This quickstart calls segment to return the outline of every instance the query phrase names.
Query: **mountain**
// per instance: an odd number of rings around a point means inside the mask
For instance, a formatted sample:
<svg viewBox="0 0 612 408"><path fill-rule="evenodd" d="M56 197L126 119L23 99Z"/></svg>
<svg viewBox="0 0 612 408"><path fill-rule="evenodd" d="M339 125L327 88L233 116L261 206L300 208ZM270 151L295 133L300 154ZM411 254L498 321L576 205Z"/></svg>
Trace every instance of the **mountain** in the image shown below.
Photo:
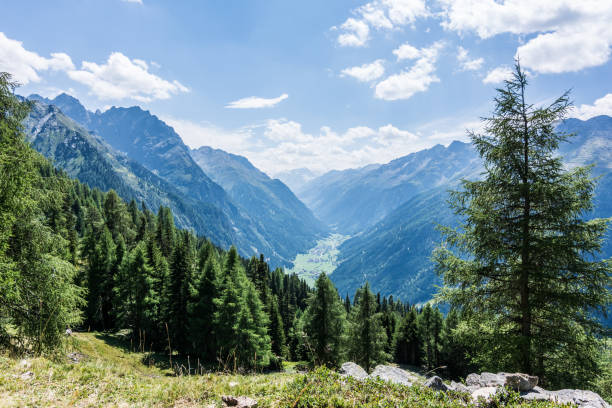
<svg viewBox="0 0 612 408"><path fill-rule="evenodd" d="M293 192L297 194L301 192L306 183L316 178L316 174L309 169L305 168L297 168L299 169L294 169L277 173L275 177L279 179L287 185Z"/></svg>
<svg viewBox="0 0 612 408"><path fill-rule="evenodd" d="M316 243L313 237L319 237L328 230L293 193L284 183L277 179L272 179L249 162L247 158L208 147L202 147L190 151L193 159L212 180L222 186L234 202L257 223L258 229L267 240L278 242L283 247L276 247L277 251L284 253L297 253L311 247Z"/></svg>
<svg viewBox="0 0 612 408"><path fill-rule="evenodd" d="M63 169L70 176L76 178L92 187L105 191L113 189L126 200L134 200L139 203L144 202L150 209L157 210L161 204L170 207L173 211L177 225L183 228L193 228L221 245L228 246L236 239L232 234L230 222L219 209L185 196L172 185L133 160L115 150L98 137L90 133L65 115L55 106L38 101L34 103L30 112L24 123L24 129L32 146L46 157L50 159L56 167Z"/></svg>
<svg viewBox="0 0 612 408"><path fill-rule="evenodd" d="M392 294L410 302L423 302L430 299L440 281L435 274L430 258L432 251L442 239L435 228L437 224L456 225L459 221L447 207L448 189L457 188L460 178L478 179L483 165L469 144L455 142L446 148L437 146L431 149L398 159L393 162L416 163L418 157L430 158L418 172L422 181L416 193L374 225L364 225L360 233L340 245L340 263L331 276L341 295L352 293L367 280L375 290L387 295ZM557 131L576 134L560 147L560 152L568 167L595 164L592 175L599 177L594 202L596 208L586 217L608 217L612 215L612 121L609 116L599 116L586 121L569 119L558 125ZM608 232L608 238L604 243L602 254L605 258L612 256L612 234ZM366 180L372 177L367 174L358 174L359 179ZM400 172L392 175L397 178L409 178ZM414 175L413 168L406 166L405 170ZM392 184L393 181L380 180L384 184ZM454 172L454 177L447 176ZM338 197L338 202L345 201Z"/></svg>
<svg viewBox="0 0 612 408"><path fill-rule="evenodd" d="M439 145L397 159L383 165L372 165L353 170L333 171L309 182L300 195L301 199L311 208L317 217L331 225L339 232L345 234L355 234L380 221L394 210L415 195L430 189L447 185L449 181L456 180L462 177L470 177L480 172L480 162L470 144L456 141L447 147Z"/></svg>
<svg viewBox="0 0 612 408"><path fill-rule="evenodd" d="M250 256L257 253L264 253L273 265L289 265L298 252L305 252L315 241L318 235L314 232L318 227L304 227L295 235L287 233L281 239L279 234L270 232L284 227L280 222L273 226L263 225L258 216L250 216L242 206L234 202L222 186L213 181L192 158L190 150L174 130L154 115L138 107L122 108L113 107L104 112L89 112L77 99L63 93L51 100L43 98L38 95L31 95L30 99L57 106L61 112L69 112L73 120L105 142L108 146L164 181L183 198L211 214L208 220L209 226L186 225L195 229L197 233L210 237L216 244L226 247L233 244L240 248L242 256ZM210 229L226 229L225 238L218 231L216 235L210 235ZM293 224L300 222L292 219Z"/></svg>

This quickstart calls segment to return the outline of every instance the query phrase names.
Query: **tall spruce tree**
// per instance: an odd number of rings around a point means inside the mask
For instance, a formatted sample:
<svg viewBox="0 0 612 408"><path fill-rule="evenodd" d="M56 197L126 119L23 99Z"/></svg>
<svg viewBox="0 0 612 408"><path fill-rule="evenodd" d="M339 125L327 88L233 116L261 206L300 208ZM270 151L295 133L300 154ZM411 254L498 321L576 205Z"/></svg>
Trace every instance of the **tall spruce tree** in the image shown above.
<svg viewBox="0 0 612 408"><path fill-rule="evenodd" d="M597 312L604 312L610 302L611 270L609 262L597 260L608 221L603 219L584 221L591 209L595 181L590 177L590 168L564 169L561 158L556 154L559 144L570 136L555 131L555 125L567 115L570 104L567 92L546 107L529 104L526 98L527 78L517 61L513 77L497 93L493 115L485 120L485 134L470 133L473 144L485 163L484 180L462 182L462 190L451 193L450 204L463 221L460 229L442 228L447 244L434 253L438 271L444 278L444 287L438 295L439 299L468 311L474 326L497 347L497 361L508 365L497 369L516 370L546 376L550 357L579 346L580 338L590 338L601 329L596 317ZM585 336L575 336L576 331L582 332Z"/></svg>
<svg viewBox="0 0 612 408"><path fill-rule="evenodd" d="M81 322L82 290L75 285L76 267L68 261L68 242L59 235L52 220L45 217L44 209L53 207L52 197L64 193L61 186L53 186L40 176L43 168L52 173L49 164L29 146L25 139L21 124L30 109L29 103L21 101L14 95L15 85L7 72L0 72L0 341L9 345L22 344L37 353L54 348L61 343L65 327Z"/></svg>
<svg viewBox="0 0 612 408"><path fill-rule="evenodd" d="M421 359L421 348L422 342L418 326L416 309L413 307L405 314L401 322L395 338L395 358L399 363L408 364L416 366L420 365Z"/></svg>
<svg viewBox="0 0 612 408"><path fill-rule="evenodd" d="M352 311L350 316L349 347L349 354L351 359L362 365L365 370L369 372L374 365L387 361L389 357L385 350L387 343L387 337L385 329L382 324L382 316L380 312L380 296L375 297L370 289L369 283L366 283L364 287L358 289L355 296L356 304Z"/></svg>
<svg viewBox="0 0 612 408"><path fill-rule="evenodd" d="M345 347L346 313L341 299L332 283L325 273L321 273L315 284L315 293L308 299L308 306L304 314L304 329L306 336L306 346L310 351L315 364L336 367L341 363Z"/></svg>
<svg viewBox="0 0 612 408"><path fill-rule="evenodd" d="M200 356L204 361L213 362L216 357L215 353L217 345L217 334L214 330L214 321L216 309L214 300L218 293L220 284L219 280L220 272L220 267L215 257L210 255L205 261L202 275L197 287L197 296L191 304L189 311L189 334L191 341L191 345L196 354ZM200 256L200 262L203 260Z"/></svg>
<svg viewBox="0 0 612 408"><path fill-rule="evenodd" d="M174 348L180 352L184 352L188 350L188 340L186 335L188 327L188 305L194 292L193 283L193 278L195 266L195 251L192 233L188 231L179 231L175 246L172 255L170 265L170 281L168 313L170 334Z"/></svg>
<svg viewBox="0 0 612 408"><path fill-rule="evenodd" d="M141 242L125 256L116 279L116 294L121 300L117 315L122 328L128 328L132 330L132 337L140 340L141 351L145 346L147 333L150 340L154 323L156 309L160 298L154 290L154 275L146 255L146 243Z"/></svg>

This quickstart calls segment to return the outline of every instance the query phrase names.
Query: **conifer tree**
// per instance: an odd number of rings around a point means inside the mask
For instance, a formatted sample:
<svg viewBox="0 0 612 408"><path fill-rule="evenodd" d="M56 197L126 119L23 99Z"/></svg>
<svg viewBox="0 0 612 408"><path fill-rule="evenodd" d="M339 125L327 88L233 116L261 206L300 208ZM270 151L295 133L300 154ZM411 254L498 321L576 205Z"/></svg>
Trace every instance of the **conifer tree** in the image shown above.
<svg viewBox="0 0 612 408"><path fill-rule="evenodd" d="M36 354L52 349L61 343L63 330L81 321L82 290L74 285L76 271L73 265L64 259L68 243L53 230L43 223L44 215L43 209L49 206L47 186L40 173L46 162L32 150L25 140L21 124L30 109L29 103L20 101L14 94L16 86L8 73L0 72L0 340L13 344L28 344Z"/></svg>
<svg viewBox="0 0 612 408"><path fill-rule="evenodd" d="M179 231L176 243L170 263L170 277L168 323L171 338L173 339L173 348L181 352L185 352L188 348L187 332L188 326L188 305L194 292L193 285L193 279L195 264L195 250L192 234L188 231Z"/></svg>
<svg viewBox="0 0 612 408"><path fill-rule="evenodd" d="M253 283L247 280L245 275L245 280L243 284L243 300L240 304L243 306L239 313L238 326L237 349L237 354L239 362L249 368L259 368L267 366L270 362L271 342L267 332L269 322L258 293Z"/></svg>
<svg viewBox="0 0 612 408"><path fill-rule="evenodd" d="M395 358L400 363L419 366L421 361L421 339L417 319L417 313L415 308L411 308L404 316L397 332L395 340Z"/></svg>
<svg viewBox="0 0 612 408"><path fill-rule="evenodd" d="M110 329L110 317L111 313L110 308L112 304L112 293L114 285L114 278L113 273L116 260L116 246L113 240L110 231L104 225L101 229L91 228L87 240L95 243L89 253L87 271L88 294L87 295L87 316L88 322L92 329L101 330L106 330ZM98 230L100 235L96 236Z"/></svg>
<svg viewBox="0 0 612 408"><path fill-rule="evenodd" d="M452 378L456 378L465 377L469 372L469 368L467 358L467 348L462 341L463 340L457 331L460 321L459 312L453 307L447 315L443 325L443 329L441 337L442 344L441 351L441 360L446 367L446 373Z"/></svg>
<svg viewBox="0 0 612 408"><path fill-rule="evenodd" d="M497 370L515 370L547 377L547 360L564 351L578 346L577 330L592 338L601 328L596 319L597 312L604 312L609 305L612 270L608 262L596 260L609 221L600 219L585 221L592 204L595 181L589 177L589 168L564 169L561 157L556 154L560 144L570 136L556 132L555 125L567 115L570 103L567 92L545 107L530 104L526 99L527 77L517 62L513 78L497 91L493 115L485 120L484 134L470 133L473 144L485 163L484 179L479 181L463 181L462 190L451 193L450 205L464 221L459 229L442 228L448 244L435 252L438 273L443 275L445 285L438 298L467 311L474 330L482 333L481 337L489 339L487 347L496 346Z"/></svg>
<svg viewBox="0 0 612 408"><path fill-rule="evenodd" d="M321 273L315 284L315 293L308 299L308 306L304 314L304 331L307 336L305 340L309 349L315 364L336 367L342 362L345 347L346 313L341 300L334 286L325 273Z"/></svg>
<svg viewBox="0 0 612 408"><path fill-rule="evenodd" d="M217 350L218 357L223 361L230 361L231 358L236 356L238 343L239 321L242 312L245 308L244 300L241 294L244 289L242 285L243 281L240 278L240 266L238 256L236 249L232 246L226 256L220 288L218 297L214 299L215 310L214 321L214 327L215 337L218 345Z"/></svg>
<svg viewBox="0 0 612 408"><path fill-rule="evenodd" d="M156 308L159 298L153 287L153 271L148 262L145 243L141 242L125 257L116 279L116 288L117 296L121 300L119 309L117 314L122 328L131 328L133 337L145 342L147 333L151 335L154 322ZM140 346L144 348L145 344L141 342Z"/></svg>
<svg viewBox="0 0 612 408"><path fill-rule="evenodd" d="M163 254L166 258L170 258L171 255L174 248L175 233L174 220L171 211L168 207L160 206L157 218L157 227L156 234L157 242Z"/></svg>
<svg viewBox="0 0 612 408"><path fill-rule="evenodd" d="M387 336L381 321L382 315L378 311L380 307L379 301L380 297L375 298L369 287L369 283L366 282L365 286L359 289L355 296L356 300L356 304L350 316L349 345L349 352L351 359L355 361L363 367L368 372L377 364L382 363L388 360L389 356L385 351L387 343Z"/></svg>
<svg viewBox="0 0 612 408"><path fill-rule="evenodd" d="M270 302L267 308L269 312L270 322L270 327L271 351L277 356L284 357L286 354L285 333L283 321L279 310L277 297L273 295L270 295Z"/></svg>
<svg viewBox="0 0 612 408"><path fill-rule="evenodd" d="M205 361L212 362L216 356L215 352L217 347L216 337L219 333L215 333L214 328L214 323L216 308L214 300L218 294L220 284L219 280L220 274L220 267L215 257L209 256L204 265L203 272L197 287L197 296L194 301L190 306L189 333L194 351L198 355Z"/></svg>

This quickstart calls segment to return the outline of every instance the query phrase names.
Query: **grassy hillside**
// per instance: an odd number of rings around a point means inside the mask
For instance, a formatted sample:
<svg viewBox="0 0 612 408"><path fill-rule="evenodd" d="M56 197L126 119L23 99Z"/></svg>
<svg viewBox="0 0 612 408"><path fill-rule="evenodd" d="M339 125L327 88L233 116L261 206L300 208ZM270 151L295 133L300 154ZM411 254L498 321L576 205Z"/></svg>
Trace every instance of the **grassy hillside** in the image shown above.
<svg viewBox="0 0 612 408"><path fill-rule="evenodd" d="M291 372L243 375L225 374L209 374L177 377L166 367L165 356L150 356L145 353L130 352L130 347L115 336L93 333L77 333L63 352L52 358L37 358L17 359L4 355L0 357L0 407L40 406L119 407L135 406L174 407L222 407L221 395L247 396L257 399L259 407L325 407L382 406L411 407L417 406L438 407L472 407L461 394L449 395L425 388L394 385L375 380L360 382L350 379L341 379L336 373L323 369L304 375ZM490 406L553 407L552 403L521 402L514 396L504 396Z"/></svg>
<svg viewBox="0 0 612 408"><path fill-rule="evenodd" d="M295 374L283 373L267 375L260 374L247 376L215 374L176 377L164 362L150 363L144 353L130 352L117 337L93 333L74 334L73 344L60 356L50 359L44 357L21 360L0 356L0 406L161 406L197 407L220 401L220 396L225 394L254 396L260 400L265 394L270 398L279 393L283 386L294 378ZM76 362L65 355L75 357Z"/></svg>

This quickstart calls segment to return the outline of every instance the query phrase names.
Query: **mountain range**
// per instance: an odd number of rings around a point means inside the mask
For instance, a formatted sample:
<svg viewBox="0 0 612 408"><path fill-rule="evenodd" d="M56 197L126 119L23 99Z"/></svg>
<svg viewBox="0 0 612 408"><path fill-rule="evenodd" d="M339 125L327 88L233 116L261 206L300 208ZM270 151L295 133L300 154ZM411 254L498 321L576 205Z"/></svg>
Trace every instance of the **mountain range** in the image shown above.
<svg viewBox="0 0 612 408"><path fill-rule="evenodd" d="M225 248L235 244L245 257L262 252L274 266L289 266L298 253L305 253L329 232L352 236L339 247L338 264L331 277L341 295L351 294L368 280L374 291L414 303L424 302L430 299L440 281L434 272L430 257L432 251L442 240L435 225L456 225L460 221L450 210L447 202L449 190L458 188L461 179L476 179L482 176L483 164L471 144L456 141L447 146L439 145L401 157L385 164L372 164L358 169L334 170L317 177L307 168L276 174L287 183L269 176L255 167L247 158L209 147L190 149L173 129L154 115L138 107L108 109L104 112L88 110L76 99L64 93L51 100L33 94L28 98L36 103L23 126L33 146L71 176L102 190L114 189L126 200L133 199L156 211L161 204L173 209L177 226L191 228ZM588 120L568 119L558 124L557 130L575 135L562 144L559 151L568 167L593 164L593 174L598 177L594 209L588 216L606 217L612 215L612 117L599 116ZM609 239L604 242L603 257L612 256L612 244Z"/></svg>
<svg viewBox="0 0 612 408"><path fill-rule="evenodd" d="M447 202L449 190L458 188L461 179L479 179L483 170L482 162L470 144L456 141L445 147L440 145L402 157L386 164L345 171L332 171L306 183L299 195L323 221L333 222L335 231L353 236L340 246L339 264L331 276L341 295L351 294L367 281L381 294L398 296L403 300L417 303L429 300L440 282L434 271L430 258L432 251L442 240L436 229L437 224L455 226L460 221L450 210ZM606 115L587 120L569 119L557 125L557 131L575 135L562 144L559 151L568 167L593 164L593 175L598 178L593 212L585 216L608 217L612 215L612 119ZM612 242L608 238L604 243L602 256L612 257Z"/></svg>
<svg viewBox="0 0 612 408"><path fill-rule="evenodd" d="M193 153L200 159L198 164L192 156L192 152L173 129L154 115L138 107L122 108L114 107L103 112L90 112L76 99L64 93L51 100L33 94L28 98L36 102L25 127L34 147L71 175L90 185L105 190L113 188L125 199L137 199L155 210L162 204L172 208L179 226L193 229L224 248L235 244L245 257L264 252L274 266L289 265L297 253L307 251L327 230L281 181L270 179L240 156L227 155L226 160L207 163L207 158L213 159L218 156ZM232 183L240 188L229 188L230 194L204 171L203 166L213 173L215 178L228 186ZM256 205L252 202L251 196L260 197ZM69 138L77 138L80 144L71 143ZM262 217L261 214L276 214L276 217Z"/></svg>

